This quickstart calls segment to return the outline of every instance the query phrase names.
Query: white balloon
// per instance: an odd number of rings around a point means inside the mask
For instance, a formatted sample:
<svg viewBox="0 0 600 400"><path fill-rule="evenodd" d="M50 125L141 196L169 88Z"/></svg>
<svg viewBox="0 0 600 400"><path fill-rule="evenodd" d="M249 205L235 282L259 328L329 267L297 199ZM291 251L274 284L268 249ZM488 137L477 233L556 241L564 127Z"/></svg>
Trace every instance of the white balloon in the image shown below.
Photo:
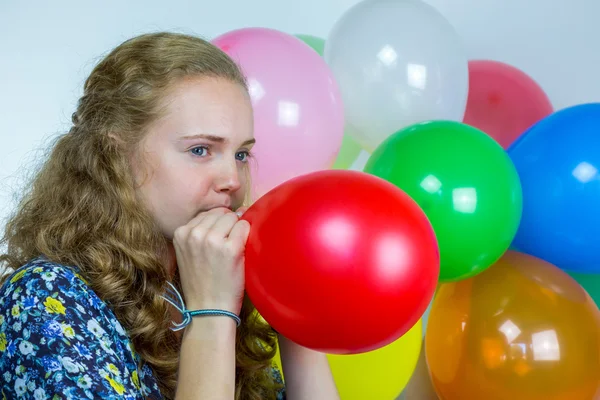
<svg viewBox="0 0 600 400"><path fill-rule="evenodd" d="M332 70L342 92L347 122L356 127L355 138L366 150L372 151L386 138L398 130L410 125L427 120L444 120L463 121L468 91L468 60L461 40L453 27L435 8L419 0L365 0L348 9L334 25L325 43L324 57Z"/></svg>

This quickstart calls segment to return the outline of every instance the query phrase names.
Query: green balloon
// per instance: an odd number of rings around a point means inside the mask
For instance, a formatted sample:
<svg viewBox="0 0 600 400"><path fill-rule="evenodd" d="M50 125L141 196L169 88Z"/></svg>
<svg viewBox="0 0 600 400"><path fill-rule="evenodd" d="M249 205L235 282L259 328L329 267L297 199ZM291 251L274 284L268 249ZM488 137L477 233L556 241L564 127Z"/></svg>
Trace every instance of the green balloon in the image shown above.
<svg viewBox="0 0 600 400"><path fill-rule="evenodd" d="M295 36L300 39L305 43L315 50L319 55L323 56L324 52L325 42L325 40L319 37L311 35L305 34L296 34Z"/></svg>
<svg viewBox="0 0 600 400"><path fill-rule="evenodd" d="M432 121L409 126L388 137L374 152L369 159L364 171L385 179L403 190L417 202L429 218L437 237L440 251L440 282L457 281L471 277L483 271L500 258L509 247L517 231L522 211L522 191L517 171L503 148L484 132L463 123L448 121Z"/></svg>
<svg viewBox="0 0 600 400"><path fill-rule="evenodd" d="M569 272L569 275L575 279L588 293L594 301L599 308L600 306L600 274L591 274L573 273Z"/></svg>

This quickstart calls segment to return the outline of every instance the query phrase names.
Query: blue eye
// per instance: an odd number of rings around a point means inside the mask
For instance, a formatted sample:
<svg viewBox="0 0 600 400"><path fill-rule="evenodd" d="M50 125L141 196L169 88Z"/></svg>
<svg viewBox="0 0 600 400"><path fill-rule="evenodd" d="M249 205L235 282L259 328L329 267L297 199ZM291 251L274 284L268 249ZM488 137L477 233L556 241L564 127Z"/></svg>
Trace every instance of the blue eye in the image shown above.
<svg viewBox="0 0 600 400"><path fill-rule="evenodd" d="M200 146L190 149L190 152L194 155L201 157L202 157L206 156L208 152L208 148L205 146Z"/></svg>
<svg viewBox="0 0 600 400"><path fill-rule="evenodd" d="M241 151L237 153L236 154L236 159L239 161L243 162L247 162L247 160L249 156L249 152L247 151Z"/></svg>

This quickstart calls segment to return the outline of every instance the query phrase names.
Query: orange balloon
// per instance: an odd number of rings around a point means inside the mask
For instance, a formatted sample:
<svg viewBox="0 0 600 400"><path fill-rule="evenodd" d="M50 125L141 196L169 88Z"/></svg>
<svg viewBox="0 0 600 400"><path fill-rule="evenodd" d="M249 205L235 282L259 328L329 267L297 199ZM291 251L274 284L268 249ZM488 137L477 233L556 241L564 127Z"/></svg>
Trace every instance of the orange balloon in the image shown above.
<svg viewBox="0 0 600 400"><path fill-rule="evenodd" d="M600 311L586 292L576 281L556 267L532 256L509 250L495 265L473 278L442 285L434 301L429 318L426 336L426 357L433 384L441 400L592 400L600 397Z"/></svg>

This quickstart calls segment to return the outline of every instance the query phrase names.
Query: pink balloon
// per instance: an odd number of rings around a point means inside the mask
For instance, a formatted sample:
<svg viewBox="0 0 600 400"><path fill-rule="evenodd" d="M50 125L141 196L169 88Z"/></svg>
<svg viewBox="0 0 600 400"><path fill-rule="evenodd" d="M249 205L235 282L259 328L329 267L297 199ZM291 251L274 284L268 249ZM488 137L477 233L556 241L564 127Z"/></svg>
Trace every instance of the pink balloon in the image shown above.
<svg viewBox="0 0 600 400"><path fill-rule="evenodd" d="M500 62L488 60L474 60L469 62L469 90L464 122L485 132L493 138L506 149L524 132L535 123L553 112L553 106L543 89L529 76L522 71L510 65Z"/></svg>
<svg viewBox="0 0 600 400"><path fill-rule="evenodd" d="M257 162L252 167L254 196L258 197L285 181L302 174L330 168L334 163L342 143L344 128L343 104L337 84L330 69L321 56L298 38L276 30L265 28L244 28L231 31L215 38L212 42L236 61L247 78L254 111L256 144L253 151Z"/></svg>

